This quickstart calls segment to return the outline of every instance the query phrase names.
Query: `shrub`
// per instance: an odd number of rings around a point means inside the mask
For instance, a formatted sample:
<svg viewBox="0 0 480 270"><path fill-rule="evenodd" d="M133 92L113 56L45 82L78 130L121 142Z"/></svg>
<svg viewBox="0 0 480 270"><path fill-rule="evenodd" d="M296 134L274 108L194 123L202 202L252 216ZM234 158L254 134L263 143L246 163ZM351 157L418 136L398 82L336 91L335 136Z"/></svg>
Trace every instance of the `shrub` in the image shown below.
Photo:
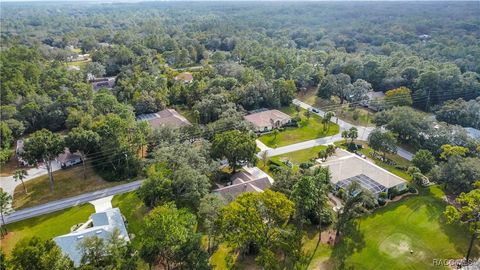
<svg viewBox="0 0 480 270"><path fill-rule="evenodd" d="M411 193L417 193L417 191L415 187L410 185L408 188L408 191Z"/></svg>
<svg viewBox="0 0 480 270"><path fill-rule="evenodd" d="M314 164L311 162L302 162L304 163L300 163L299 166L301 169L305 169L304 170L309 168L313 166Z"/></svg>
<svg viewBox="0 0 480 270"><path fill-rule="evenodd" d="M386 204L386 200L383 198L379 198L378 201L379 206L384 206Z"/></svg>

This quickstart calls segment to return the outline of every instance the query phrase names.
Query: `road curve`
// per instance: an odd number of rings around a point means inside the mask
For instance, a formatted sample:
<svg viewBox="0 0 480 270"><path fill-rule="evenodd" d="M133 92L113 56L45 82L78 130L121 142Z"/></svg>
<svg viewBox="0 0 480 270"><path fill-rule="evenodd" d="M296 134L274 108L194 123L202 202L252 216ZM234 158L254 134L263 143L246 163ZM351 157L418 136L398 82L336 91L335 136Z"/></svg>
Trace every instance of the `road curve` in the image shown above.
<svg viewBox="0 0 480 270"><path fill-rule="evenodd" d="M36 206L15 211L10 214L5 216L5 222L6 224L15 222L38 216L54 212L85 203L87 202L105 197L123 193L138 189L143 181L144 180L140 180L112 187L68 198L51 202Z"/></svg>

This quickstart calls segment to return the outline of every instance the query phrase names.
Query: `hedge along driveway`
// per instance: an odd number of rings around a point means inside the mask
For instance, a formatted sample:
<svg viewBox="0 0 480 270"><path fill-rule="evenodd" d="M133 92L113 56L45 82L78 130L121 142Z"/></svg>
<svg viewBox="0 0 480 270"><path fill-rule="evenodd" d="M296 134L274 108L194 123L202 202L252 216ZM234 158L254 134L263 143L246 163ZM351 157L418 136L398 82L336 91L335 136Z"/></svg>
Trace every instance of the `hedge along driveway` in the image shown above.
<svg viewBox="0 0 480 270"><path fill-rule="evenodd" d="M308 118L303 115L307 110L301 109L298 115L300 116L301 120L298 127L287 127L275 137L273 133L266 134L259 137L259 140L268 146L274 148L310 140L323 137L332 136L339 133L339 127L336 123L329 122L327 130L324 130L321 117L312 113L312 117ZM280 109L285 113L289 114L292 118L297 116L297 112L293 106Z"/></svg>

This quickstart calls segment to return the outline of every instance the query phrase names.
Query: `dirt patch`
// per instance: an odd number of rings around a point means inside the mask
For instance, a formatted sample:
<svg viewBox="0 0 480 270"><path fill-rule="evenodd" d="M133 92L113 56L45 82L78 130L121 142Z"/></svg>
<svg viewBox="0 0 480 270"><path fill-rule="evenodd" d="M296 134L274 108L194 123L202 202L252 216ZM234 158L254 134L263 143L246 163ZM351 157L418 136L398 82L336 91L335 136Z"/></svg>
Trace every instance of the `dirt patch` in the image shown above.
<svg viewBox="0 0 480 270"><path fill-rule="evenodd" d="M411 249L411 239L407 236L403 234L399 233L395 233L386 238L380 245L379 247L380 251L390 256L395 258L400 257L409 253L410 253Z"/></svg>
<svg viewBox="0 0 480 270"><path fill-rule="evenodd" d="M325 244L332 245L335 243L335 235L336 231L332 229L328 229L330 230L323 231L321 234L321 243Z"/></svg>

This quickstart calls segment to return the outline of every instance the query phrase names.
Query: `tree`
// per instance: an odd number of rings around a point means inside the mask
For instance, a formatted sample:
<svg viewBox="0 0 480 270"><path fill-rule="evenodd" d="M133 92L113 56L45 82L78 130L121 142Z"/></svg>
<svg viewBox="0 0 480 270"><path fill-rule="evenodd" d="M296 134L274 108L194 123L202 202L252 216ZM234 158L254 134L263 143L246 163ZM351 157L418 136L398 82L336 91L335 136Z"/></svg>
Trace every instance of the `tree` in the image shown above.
<svg viewBox="0 0 480 270"><path fill-rule="evenodd" d="M349 75L341 73L339 74L331 74L326 76L321 83L318 88L318 96L325 98L329 98L333 95L337 95L340 99L340 103L343 104L345 99L348 97L351 92L353 87L351 83L351 79Z"/></svg>
<svg viewBox="0 0 480 270"><path fill-rule="evenodd" d="M268 151L269 150L265 150L260 153L262 162L262 166L264 169L267 165L269 160Z"/></svg>
<svg viewBox="0 0 480 270"><path fill-rule="evenodd" d="M91 74L96 77L103 77L105 74L106 73L105 66L97 62L91 62L87 64L85 68L85 72L88 74Z"/></svg>
<svg viewBox="0 0 480 270"><path fill-rule="evenodd" d="M365 213L369 212L365 205L374 204L374 198L372 193L362 188L357 182L353 182L345 191L343 200L344 202L343 208L339 210L339 214L336 225L336 240L340 236L341 232L345 229L347 224L357 217Z"/></svg>
<svg viewBox="0 0 480 270"><path fill-rule="evenodd" d="M445 190L449 193L457 194L461 192L467 192L472 189L472 185L475 180L480 179L480 159L476 158L468 157L465 158L457 155L449 157L447 161L441 163L433 168L430 173L433 180L445 186Z"/></svg>
<svg viewBox="0 0 480 270"><path fill-rule="evenodd" d="M329 111L325 113L322 119L323 128L324 130L328 130L330 126L329 124L331 120L331 119L334 115L334 113Z"/></svg>
<svg viewBox="0 0 480 270"><path fill-rule="evenodd" d="M431 152L427 150L423 149L419 149L415 154L412 159L412 163L424 174L427 173L435 166L436 162L435 158Z"/></svg>
<svg viewBox="0 0 480 270"><path fill-rule="evenodd" d="M356 105L360 102L365 100L368 99L367 93L373 90L371 84L366 81L361 79L358 79L352 84L351 91L346 98L348 101Z"/></svg>
<svg viewBox="0 0 480 270"><path fill-rule="evenodd" d="M330 180L331 177L328 168L318 168L313 173L302 176L293 188L292 199L296 206L296 213L298 221L301 223L308 220L311 224L318 225L319 233L319 242L321 237L322 225L331 224L333 220L333 216L329 202L328 193L331 192L332 188Z"/></svg>
<svg viewBox="0 0 480 270"><path fill-rule="evenodd" d="M379 151L383 152L383 157L385 160L387 152L388 153L396 153L397 151L397 142L395 136L390 132L383 132L379 129L377 128L370 133L368 137L368 142L370 147L375 151Z"/></svg>
<svg viewBox="0 0 480 270"><path fill-rule="evenodd" d="M192 243L190 242L192 238L196 237L195 229L196 225L196 221L195 216L184 209L177 209L171 202L162 206L157 207L150 212L144 219L144 224L141 233L141 239L140 256L150 267L158 262L167 270L186 267L185 265L186 258L181 254L185 255L182 250ZM208 265L208 261L205 260L205 256L198 256L190 259L197 260L196 264ZM198 241L195 245L201 245ZM189 260L189 264L193 263ZM197 247L197 252L200 251Z"/></svg>
<svg viewBox="0 0 480 270"><path fill-rule="evenodd" d="M274 141L275 141L279 133L278 129L274 129L272 133L273 133L274 137Z"/></svg>
<svg viewBox="0 0 480 270"><path fill-rule="evenodd" d="M460 157L464 157L469 151L468 148L460 146L454 146L447 144L441 146L442 153L440 155L441 158L447 160L452 157L456 156Z"/></svg>
<svg viewBox="0 0 480 270"><path fill-rule="evenodd" d="M13 138L12 131L5 121L0 121L0 149L8 148L12 145L14 137Z"/></svg>
<svg viewBox="0 0 480 270"><path fill-rule="evenodd" d="M25 238L19 241L12 250L10 262L12 269L25 270L63 270L74 269L72 261L65 255L63 255L61 249L51 240L42 240L36 236L31 238Z"/></svg>
<svg viewBox="0 0 480 270"><path fill-rule="evenodd" d="M200 203L200 199L209 193L211 185L209 178L205 175L189 166L185 165L177 169L173 174L172 189L175 200L177 207L186 207L193 210L197 210Z"/></svg>
<svg viewBox="0 0 480 270"><path fill-rule="evenodd" d="M289 199L291 199L291 195L293 191L295 185L298 181L300 177L300 174L288 168L281 167L276 171L274 173L274 178L275 180L271 188L272 191L274 191L282 193Z"/></svg>
<svg viewBox="0 0 480 270"><path fill-rule="evenodd" d="M229 164L233 171L234 174L238 168L244 164L255 164L256 160L255 152L256 150L256 146L255 139L249 134L243 133L237 130L231 130L233 131L228 131L215 135L212 145L212 156L215 158L225 158L228 160Z"/></svg>
<svg viewBox="0 0 480 270"><path fill-rule="evenodd" d="M28 174L26 170L24 169L19 169L15 170L13 177L15 181L20 181L22 183L24 190L25 194L27 193L27 189L24 183L24 179L26 178Z"/></svg>
<svg viewBox="0 0 480 270"><path fill-rule="evenodd" d="M265 192L259 193L246 192L237 197L234 201L222 209L220 217L220 231L221 239L231 247L233 252L239 250L243 253L253 254L257 249L260 253L256 260L263 266L271 265L272 261L282 260L281 264L287 266L289 262L297 262L301 247L298 245L302 239L298 237L288 237L295 234L294 228L288 225L288 221L294 214L294 203L286 198L284 194L267 190Z"/></svg>
<svg viewBox="0 0 480 270"><path fill-rule="evenodd" d="M220 196L212 193L208 194L201 199L199 208L198 213L200 223L203 228L208 236L207 250L210 255L212 252L212 244L216 245L215 244L215 237L218 233L218 218L220 214L221 210L225 205L224 199Z"/></svg>
<svg viewBox="0 0 480 270"><path fill-rule="evenodd" d="M474 241L477 237L480 224L480 189L477 188L467 193L463 193L458 196L456 200L461 207L457 208L452 205L448 205L444 213L448 223L457 223L457 222L468 225L471 234L471 238L466 256L466 261L468 264L470 257Z"/></svg>
<svg viewBox="0 0 480 270"><path fill-rule="evenodd" d="M35 132L25 141L24 148L24 152L21 156L30 164L36 164L39 162L43 162L46 167L49 177L50 189L53 193L54 187L54 181L51 163L58 155L64 151L64 141L59 134L55 134L48 130L44 129Z"/></svg>
<svg viewBox="0 0 480 270"><path fill-rule="evenodd" d="M5 226L5 218L4 220L5 215L9 214L11 210L11 208L12 196L5 192L1 190L0 191L0 215L2 223L1 226L0 231L2 238L7 232Z"/></svg>
<svg viewBox="0 0 480 270"><path fill-rule="evenodd" d="M342 131L342 135L341 133L342 138L349 139L352 141L349 143L353 144L354 140L358 138L358 129L356 127L352 127L348 130L346 130Z"/></svg>
<svg viewBox="0 0 480 270"><path fill-rule="evenodd" d="M65 143L69 150L73 153L78 151L81 157L83 166L83 178L86 179L86 158L90 153L95 151L98 149L98 145L100 140L100 136L95 132L91 130L86 130L82 128L75 128L70 131L68 135L65 139Z"/></svg>
<svg viewBox="0 0 480 270"><path fill-rule="evenodd" d="M312 114L313 113L309 110L308 110L304 112L304 115L307 119L308 120L311 118Z"/></svg>
<svg viewBox="0 0 480 270"><path fill-rule="evenodd" d="M163 203L172 201L174 200L172 188L172 181L164 176L160 171L150 168L146 171L148 176L137 191L138 196L144 203L147 207L152 208Z"/></svg>
<svg viewBox="0 0 480 270"><path fill-rule="evenodd" d="M87 269L91 268L96 269L119 269L132 270L136 269L138 258L130 242L126 241L121 235L119 230L115 228L106 239L95 236L85 237L83 241L79 242L77 247L82 255L81 260L81 267L87 266Z"/></svg>
<svg viewBox="0 0 480 270"><path fill-rule="evenodd" d="M389 108L397 106L412 106L413 102L410 89L406 87L399 87L399 88L388 90L385 94L384 102L386 106L384 107Z"/></svg>

